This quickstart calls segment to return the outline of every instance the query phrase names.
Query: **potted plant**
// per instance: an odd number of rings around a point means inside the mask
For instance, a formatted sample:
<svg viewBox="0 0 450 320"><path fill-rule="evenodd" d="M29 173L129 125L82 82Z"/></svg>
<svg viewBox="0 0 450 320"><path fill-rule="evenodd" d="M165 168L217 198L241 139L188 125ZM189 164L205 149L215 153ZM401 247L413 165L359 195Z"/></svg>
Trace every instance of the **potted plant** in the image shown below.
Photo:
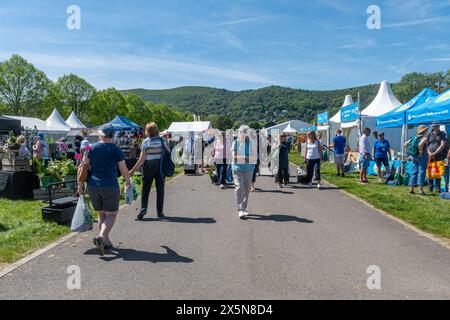
<svg viewBox="0 0 450 320"><path fill-rule="evenodd" d="M64 172L65 174L63 182L64 181L72 181L77 179L77 168L73 162L74 161L69 160L65 160L63 161L64 165ZM74 182L66 184L66 187L71 189L74 190L75 190L76 184L77 183Z"/></svg>
<svg viewBox="0 0 450 320"><path fill-rule="evenodd" d="M40 180L41 187L45 189L47 189L49 184L53 182L53 179L46 166L45 165L44 161L41 159L34 159L33 161L33 165L35 172L38 176Z"/></svg>

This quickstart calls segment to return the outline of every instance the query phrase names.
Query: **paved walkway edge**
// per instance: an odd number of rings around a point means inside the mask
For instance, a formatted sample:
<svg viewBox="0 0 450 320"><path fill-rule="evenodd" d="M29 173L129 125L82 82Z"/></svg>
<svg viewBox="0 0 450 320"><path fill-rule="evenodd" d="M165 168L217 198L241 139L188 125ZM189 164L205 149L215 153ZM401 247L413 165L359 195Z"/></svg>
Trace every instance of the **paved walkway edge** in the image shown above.
<svg viewBox="0 0 450 320"><path fill-rule="evenodd" d="M407 228L415 232L420 235L429 239L433 241L450 250L450 240L442 237L440 237L424 231L418 228L410 223L395 216L389 213L377 208L368 202L346 191L341 189L337 186L325 180L322 180L331 186L337 188L341 192L354 199L364 204L369 207L373 210L378 212L391 219L401 224Z"/></svg>
<svg viewBox="0 0 450 320"><path fill-rule="evenodd" d="M36 251L21 259L17 261L12 264L7 265L2 269L0 269L0 278L1 278L17 269L18 268L26 264L36 258L44 254L54 248L62 244L80 234L79 232L71 232L70 234L66 235L43 248ZM180 173L165 184L170 184L174 182L178 178L184 174ZM122 205L119 209L119 213L124 207L129 205ZM156 191L153 188L151 191L152 192Z"/></svg>

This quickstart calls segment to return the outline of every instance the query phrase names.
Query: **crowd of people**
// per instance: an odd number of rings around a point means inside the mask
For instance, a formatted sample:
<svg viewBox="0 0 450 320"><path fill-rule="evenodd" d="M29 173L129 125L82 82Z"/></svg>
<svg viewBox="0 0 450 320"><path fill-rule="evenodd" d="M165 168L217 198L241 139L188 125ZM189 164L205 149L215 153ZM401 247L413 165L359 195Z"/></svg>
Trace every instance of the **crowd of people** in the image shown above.
<svg viewBox="0 0 450 320"><path fill-rule="evenodd" d="M95 210L99 212L99 234L93 241L100 254L112 246L109 235L114 225L118 211L120 198L120 191L117 179L117 167L125 180L127 187L132 186L131 178L137 171L142 171L143 181L141 202L137 220L142 220L149 212L149 195L154 180L156 185L156 214L160 219L164 219L164 203L165 177L161 169L163 153L173 154L176 146L182 149L188 149L189 140L182 137L175 141L171 136L161 137L157 124L149 123L145 129L145 138L142 143L139 159L131 169L127 168L123 152L114 142L114 127L103 128L100 133L99 142L90 145L86 142L76 140L75 145L76 150L88 150L81 161L82 165L90 166L86 189ZM239 128L236 135L216 131L214 136L201 143L202 162L206 148L211 147L210 158L216 167L217 185L222 189L226 189L230 176L235 190L236 211L240 219L246 219L250 214L247 209L251 192L256 190L255 185L262 161L274 170L273 175L278 188L282 188L289 184L290 177L289 164L289 152L297 143L297 152L302 153L301 143L282 133L274 138L269 134L261 134L244 125ZM381 182L392 173L390 163L392 155L390 144L383 133L378 133L376 141L372 147L369 139L371 132L370 128L365 128L359 140L359 158L354 159L346 139L338 128L330 146L326 146L314 130L307 133L303 153L306 167L304 183L311 188L313 180L317 181L317 188L321 190L321 164L324 159L324 152L333 152L338 177L344 177L348 171L347 162L357 160L360 170L359 181L362 185L368 183L368 169L373 158L378 169L378 177ZM424 189L426 172L429 161L446 160L446 180L448 189L448 161L450 154L446 136L438 124L434 124L429 134L427 126L420 126L415 136L405 144L412 159L413 165L409 184L411 193L415 193L414 188L419 186L421 194L425 194ZM47 147L42 138L36 142L35 149L42 157L47 156ZM428 181L430 192L434 189L440 192L440 181L437 179ZM79 180L78 191L81 195L85 190L83 182ZM191 151L195 148L191 140Z"/></svg>

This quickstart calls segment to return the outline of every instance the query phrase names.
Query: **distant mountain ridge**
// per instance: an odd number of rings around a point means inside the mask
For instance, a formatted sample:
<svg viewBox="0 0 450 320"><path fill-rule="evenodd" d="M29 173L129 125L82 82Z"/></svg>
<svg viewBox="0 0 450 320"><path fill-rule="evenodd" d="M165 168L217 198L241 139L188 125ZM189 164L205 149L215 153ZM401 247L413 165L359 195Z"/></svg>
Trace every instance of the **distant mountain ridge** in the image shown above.
<svg viewBox="0 0 450 320"><path fill-rule="evenodd" d="M232 120L248 123L257 121L262 124L272 122L277 123L288 120L295 119L312 122L318 113L330 111L330 117L340 109L346 95L351 94L355 102L360 91L362 107L367 106L377 94L379 87L379 83L346 89L317 91L311 90L295 89L277 86L272 86L254 90L233 91L208 87L181 87L163 90L151 90L143 89L121 90L123 94L133 93L140 96L143 100L167 104L178 108L183 111L199 114L203 119L213 115L228 115Z"/></svg>

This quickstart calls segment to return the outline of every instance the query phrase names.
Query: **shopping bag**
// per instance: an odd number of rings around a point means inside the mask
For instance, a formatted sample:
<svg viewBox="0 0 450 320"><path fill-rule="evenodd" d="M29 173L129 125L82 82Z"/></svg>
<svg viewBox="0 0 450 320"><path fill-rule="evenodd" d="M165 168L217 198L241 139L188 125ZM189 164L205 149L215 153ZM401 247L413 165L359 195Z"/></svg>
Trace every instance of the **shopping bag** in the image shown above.
<svg viewBox="0 0 450 320"><path fill-rule="evenodd" d="M130 184L130 187L125 187L125 203L128 204L132 204L134 200L134 194L133 189L134 189L132 184Z"/></svg>
<svg viewBox="0 0 450 320"><path fill-rule="evenodd" d="M93 223L93 217L92 212L84 196L80 196L75 210L71 224L71 231L78 232L91 230Z"/></svg>
<svg viewBox="0 0 450 320"><path fill-rule="evenodd" d="M444 161L431 161L433 162L429 162L427 169L427 177L429 180L438 179L439 179L444 175L445 169Z"/></svg>

